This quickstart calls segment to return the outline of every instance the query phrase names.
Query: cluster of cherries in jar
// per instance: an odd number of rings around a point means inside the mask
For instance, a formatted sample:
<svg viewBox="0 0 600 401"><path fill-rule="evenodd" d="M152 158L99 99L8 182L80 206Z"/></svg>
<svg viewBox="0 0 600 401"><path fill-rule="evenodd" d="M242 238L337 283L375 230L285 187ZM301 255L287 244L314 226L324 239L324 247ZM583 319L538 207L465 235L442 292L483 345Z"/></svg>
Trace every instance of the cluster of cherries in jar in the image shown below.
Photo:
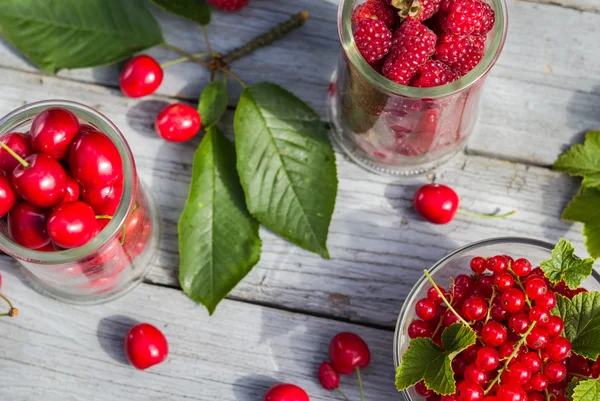
<svg viewBox="0 0 600 401"><path fill-rule="evenodd" d="M444 307L441 291L453 308L477 333L477 342L459 354L452 362L452 367L457 384L456 394L440 396L431 390L422 382L416 384L415 391L429 401L547 401L546 392L554 401L567 401L565 393L570 375L580 375L597 378L600 374L600 359L592 361L571 353L572 347L568 339L562 336L564 332L564 323L560 317L550 314L557 302L556 294L571 298L586 289L571 290L562 282L554 285L548 281L539 267L534 269L529 261L523 258L515 260L506 255L497 255L490 258L474 257L470 263L473 275L462 274L455 277L448 293L441 286L439 292L433 287L428 290L427 297L416 302L415 311L418 318L409 325L408 334L410 338L430 338L441 347L442 330L460 321L459 317L449 308Z"/></svg>
<svg viewBox="0 0 600 401"><path fill-rule="evenodd" d="M123 171L120 153L109 137L92 126L80 123L74 114L64 108L50 108L43 111L34 118L29 133L12 132L0 137L0 219L6 216L5 234L18 244L34 250L50 252L83 246L97 235L115 213L120 202L123 190Z"/></svg>

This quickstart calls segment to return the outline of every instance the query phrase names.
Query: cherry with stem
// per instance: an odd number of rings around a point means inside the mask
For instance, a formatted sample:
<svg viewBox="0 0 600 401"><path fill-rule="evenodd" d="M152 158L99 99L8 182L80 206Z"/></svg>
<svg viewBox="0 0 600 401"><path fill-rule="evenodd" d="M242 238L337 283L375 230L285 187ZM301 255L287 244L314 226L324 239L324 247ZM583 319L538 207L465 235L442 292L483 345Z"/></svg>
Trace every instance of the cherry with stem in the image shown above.
<svg viewBox="0 0 600 401"><path fill-rule="evenodd" d="M18 316L18 309L14 307L10 300L2 294L0 292L0 298L4 300L8 305L10 309L7 313L0 314L0 317L8 316L9 317L14 317Z"/></svg>

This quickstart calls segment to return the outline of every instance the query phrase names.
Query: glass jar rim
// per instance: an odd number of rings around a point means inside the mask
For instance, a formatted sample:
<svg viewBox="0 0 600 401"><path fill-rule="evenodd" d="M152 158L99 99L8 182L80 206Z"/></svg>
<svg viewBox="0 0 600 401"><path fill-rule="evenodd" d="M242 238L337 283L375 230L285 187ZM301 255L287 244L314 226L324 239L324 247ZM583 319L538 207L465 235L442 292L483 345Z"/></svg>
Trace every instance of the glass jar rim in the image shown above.
<svg viewBox="0 0 600 401"><path fill-rule="evenodd" d="M470 87L486 75L498 59L505 43L508 25L508 17L506 0L490 0L495 12L495 22L492 39L488 48L479 64L470 72L456 81L442 86L426 88L420 88L401 85L388 79L374 70L361 55L354 41L351 18L355 0L344 0L339 3L338 12L338 30L341 43L345 53L350 62L371 84L380 90L391 95L397 95L415 99L435 99L449 96Z"/></svg>
<svg viewBox="0 0 600 401"><path fill-rule="evenodd" d="M24 247L7 238L4 234L0 233L0 249L14 257L25 259L25 261L43 264L61 264L73 262L91 255L117 235L121 230L129 211L133 207L134 193L134 182L137 178L133 156L124 136L113 122L97 110L83 104L66 100L52 99L30 103L14 110L0 119L0 137L12 131L15 126L33 117L48 108L57 107L64 108L72 112L79 118L83 119L92 124L111 139L117 148L121 157L123 169L123 194L117 210L106 227L91 240L81 247L53 252L45 252Z"/></svg>

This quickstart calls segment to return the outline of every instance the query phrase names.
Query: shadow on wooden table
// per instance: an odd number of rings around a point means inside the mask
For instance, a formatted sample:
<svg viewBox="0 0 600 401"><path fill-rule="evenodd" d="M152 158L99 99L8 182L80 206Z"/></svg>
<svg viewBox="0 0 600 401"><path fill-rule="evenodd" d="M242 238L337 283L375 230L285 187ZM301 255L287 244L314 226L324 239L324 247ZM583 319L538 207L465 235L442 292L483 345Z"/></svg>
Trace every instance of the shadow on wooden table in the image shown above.
<svg viewBox="0 0 600 401"><path fill-rule="evenodd" d="M262 375L254 375L252 376L248 376L242 377L236 380L233 386L234 391L236 395L236 399L239 401L255 401L262 400L265 392L274 385L279 382L274 378Z"/></svg>
<svg viewBox="0 0 600 401"><path fill-rule="evenodd" d="M114 315L103 318L99 321L96 332L99 344L106 354L116 361L127 366L129 364L124 352L124 340L129 329L139 322L127 316L121 315Z"/></svg>

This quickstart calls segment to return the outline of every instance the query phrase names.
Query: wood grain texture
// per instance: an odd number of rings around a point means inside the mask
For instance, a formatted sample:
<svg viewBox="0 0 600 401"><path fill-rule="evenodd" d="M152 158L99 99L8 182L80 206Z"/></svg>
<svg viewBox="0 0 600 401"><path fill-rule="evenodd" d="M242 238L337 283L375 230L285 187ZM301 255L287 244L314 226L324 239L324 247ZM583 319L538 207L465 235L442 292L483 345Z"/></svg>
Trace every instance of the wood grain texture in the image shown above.
<svg viewBox="0 0 600 401"><path fill-rule="evenodd" d="M371 400L390 400L398 397L393 384L392 333L226 300L222 306L222 314L209 318L205 310L176 290L143 284L125 297L104 305L79 307L58 302L40 295L22 282L16 270L3 266L0 271L4 279L4 291L19 307L20 315L15 319L0 318L0 400L5 401L23 401L34 400L57 401L88 400L92 401L125 400L136 401L159 400L181 401L186 400L258 401L270 386L278 382L292 382L304 388L313 400L331 400L334 396L319 386L316 375L319 364L326 359L329 340L340 331L353 331L365 338L372 352L371 366L364 371L365 390ZM169 341L169 357L165 362L146 371L137 371L126 363L123 351L123 341L129 328L137 322L148 322L161 329ZM351 399L359 399L357 383L354 378L343 377L343 388Z"/></svg>
<svg viewBox="0 0 600 401"><path fill-rule="evenodd" d="M458 216L450 226L435 226L424 222L412 212L411 201L414 191L425 179L400 181L368 173L338 154L339 192L328 244L332 258L328 261L295 247L269 231L262 228L263 250L260 262L232 293L232 298L392 328L404 298L423 270L459 246L484 238L511 235L533 237L556 242L561 235L573 241L583 255L581 226L561 222L559 216L567 202L577 190L577 181L546 169L474 156L460 156L437 172L436 181L453 186L461 196L463 208L483 213L518 209L517 215L503 220L484 220ZM54 97L83 102L97 108L120 127L133 149L140 176L149 186L159 205L163 220L164 234L157 259L147 281L176 287L178 262L176 225L186 199L190 180L193 152L200 138L187 143L165 143L152 130L152 120L165 103L157 97L139 101L122 98L115 90L16 71L2 70L0 75L6 79L0 105L0 115L19 105L36 100ZM229 112L221 127L231 135L231 116ZM217 308L216 315L226 313Z"/></svg>
<svg viewBox="0 0 600 401"><path fill-rule="evenodd" d="M554 5L567 8L571 8L577 10L593 12L600 12L600 3L595 0L520 0L523 1L527 1L540 3Z"/></svg>

